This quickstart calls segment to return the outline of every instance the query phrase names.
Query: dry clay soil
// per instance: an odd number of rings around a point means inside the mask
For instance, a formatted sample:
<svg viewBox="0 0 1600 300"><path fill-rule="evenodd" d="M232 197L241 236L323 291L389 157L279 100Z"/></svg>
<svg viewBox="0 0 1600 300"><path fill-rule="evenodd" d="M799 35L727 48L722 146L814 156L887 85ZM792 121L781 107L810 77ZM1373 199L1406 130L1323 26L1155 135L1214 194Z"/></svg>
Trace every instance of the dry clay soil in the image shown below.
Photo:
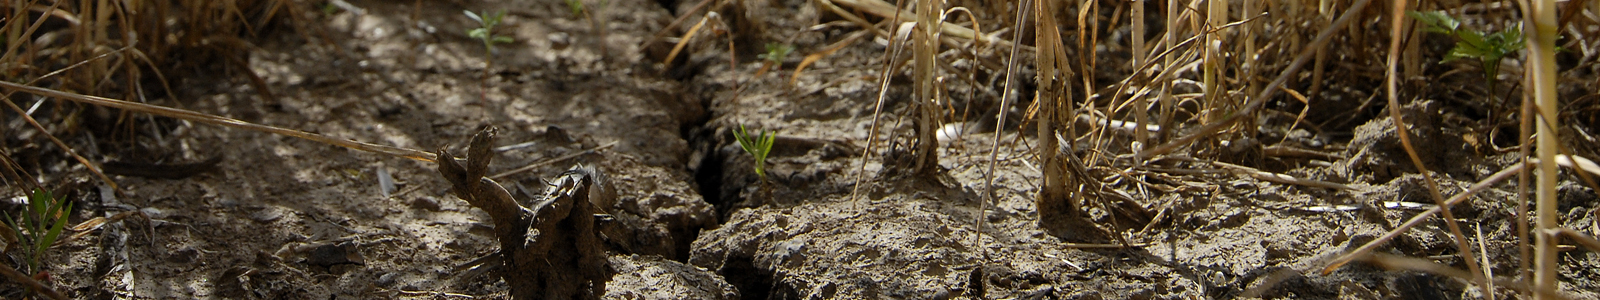
<svg viewBox="0 0 1600 300"><path fill-rule="evenodd" d="M1116 244L1115 239L1076 240L1040 229L1033 197L1041 178L1028 153L1034 141L1011 130L956 135L941 144L940 163L945 175L932 179L885 175L883 154L863 160L884 46L865 39L814 65L791 86L787 82L794 60L780 72L754 76L763 39L741 42L737 67L730 70L724 36L689 48L683 63L667 71L656 66L669 44L640 45L694 3L612 0L601 10L603 33L560 1L423 1L349 1L361 10L308 15L301 30L281 29L261 38L248 63L276 96L265 100L236 69L184 80L175 96L188 109L343 138L429 151L445 146L460 154L469 136L488 125L501 129L501 146L491 174L576 154L498 179L523 200L542 194L546 180L581 162L609 175L619 197L607 208L627 230L613 236L606 299L948 299L978 295L1010 299L1212 299L1253 295L1296 298L1453 299L1478 293L1458 279L1356 263L1323 276L1319 271L1334 257L1370 241L1420 211L1379 205L1383 201L1432 202L1382 117L1315 148L1341 157L1325 165L1282 169L1289 175L1345 183L1356 189L1338 190L1271 183L1234 175L1188 176L1190 188L1171 192L1129 190L1137 204L1166 217L1133 237L1137 247L1087 248L1081 244ZM486 214L455 198L432 164L356 151L283 136L167 120L152 123L163 136L143 138L138 151L105 149L107 158L153 154L170 163L224 157L217 170L180 180L118 176L123 195L87 190L78 218L137 210L149 217L124 220L64 246L51 263L55 286L74 298L113 299L230 298L297 299L354 299L504 297L507 287L494 273L459 267L497 250ZM1403 110L1416 118L1420 147L1447 159L1434 159L1447 195L1509 165L1510 157L1474 155L1447 121L1428 118L1451 107L1421 102ZM1513 274L1517 268L1510 188L1504 185L1456 209L1456 216L1485 239L1495 275ZM807 30L819 13L808 1L742 1L768 37L790 38L803 55L842 39L854 29ZM1464 267L1443 224L1435 218L1377 250ZM741 124L779 132L770 167L772 189L760 190L750 157L741 151L729 131ZM1600 298L1600 254L1577 249L1561 256L1563 289L1578 298ZM483 45L464 33L474 25L461 11L510 10L499 31L515 42L498 45L492 68L485 69ZM1594 193L1580 184L1564 184L1562 206L1565 224L1592 234ZM996 156L994 204L981 214L983 234L976 237L985 167ZM891 87L889 111L903 116L910 89L899 83ZM881 136L908 134L909 125L888 117ZM387 173L398 187L386 196L379 181ZM1306 209L1330 205L1355 205L1354 211ZM879 145L876 154L903 151L904 145ZM858 198L850 199L857 176L866 173ZM996 133L1005 144L991 156Z"/></svg>

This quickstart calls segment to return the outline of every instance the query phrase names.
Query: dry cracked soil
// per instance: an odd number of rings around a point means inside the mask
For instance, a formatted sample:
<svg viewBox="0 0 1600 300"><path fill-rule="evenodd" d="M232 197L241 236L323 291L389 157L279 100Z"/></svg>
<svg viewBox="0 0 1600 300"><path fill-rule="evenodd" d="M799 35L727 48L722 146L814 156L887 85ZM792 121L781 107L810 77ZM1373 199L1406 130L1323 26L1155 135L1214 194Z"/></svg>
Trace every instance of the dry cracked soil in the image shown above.
<svg viewBox="0 0 1600 300"><path fill-rule="evenodd" d="M891 84L879 138L902 136L865 156L885 46L865 38L810 66L791 85L789 77L802 55L791 55L777 71L756 76L765 41L788 42L804 53L816 52L856 32L802 0L751 1L719 10L722 22L742 26L730 64L728 35L704 34L667 68L658 66L683 28L658 41L652 36L699 1L609 0L597 11L599 23L574 14L562 1L349 1L354 8L302 16L300 25L261 36L247 64L275 95L267 100L235 69L183 80L174 96L187 109L349 139L428 151L445 147L459 154L472 134L491 125L502 133L491 173L533 167L497 178L519 200L543 195L548 180L581 163L609 175L617 197L603 208L625 227L611 234L606 299L1069 299L1225 299L1243 297L1327 299L1458 299L1479 293L1457 278L1357 263L1322 274L1329 260L1374 239L1421 211L1391 203L1433 203L1382 114L1340 134L1278 134L1326 154L1321 164L1287 163L1273 169L1292 176L1344 183L1349 189L1288 185L1230 173L1141 177L1169 190L1125 189L1137 206L1163 216L1146 228L1125 229L1133 245L1095 236L1092 225L1067 234L1041 229L1034 199L1041 176L1030 155L1036 141L1016 130L1026 102L1002 109L993 100L973 101L972 121L941 138L937 179L892 174L907 151L909 84ZM508 297L508 286L493 272L463 266L498 249L487 214L456 198L431 164L258 132L153 118L156 136L102 156L189 163L222 157L215 170L183 179L116 176L123 193L109 193L84 179L79 219L136 210L143 213L71 242L51 262L55 287L76 299L447 299ZM1480 154L1461 138L1462 126L1443 116L1458 106L1421 101L1404 107L1447 195L1513 164L1510 154ZM1516 255L1513 188L1502 184L1452 211L1486 243L1495 274L1516 273ZM1445 225L1435 218L1377 250L1463 267ZM1562 255L1562 289L1577 298L1600 298L1600 253L1578 249ZM740 125L777 131L765 189L732 134ZM1561 188L1564 224L1594 234L1595 191L1571 180ZM489 52L465 33L476 25L461 12L500 10L508 12L497 32L514 40ZM975 98L997 99L1002 85L991 80ZM1294 119L1264 118L1262 128L1282 130ZM994 114L1012 113L1005 130L994 132ZM994 189L984 186L991 161ZM382 179L392 178L394 190L384 190Z"/></svg>

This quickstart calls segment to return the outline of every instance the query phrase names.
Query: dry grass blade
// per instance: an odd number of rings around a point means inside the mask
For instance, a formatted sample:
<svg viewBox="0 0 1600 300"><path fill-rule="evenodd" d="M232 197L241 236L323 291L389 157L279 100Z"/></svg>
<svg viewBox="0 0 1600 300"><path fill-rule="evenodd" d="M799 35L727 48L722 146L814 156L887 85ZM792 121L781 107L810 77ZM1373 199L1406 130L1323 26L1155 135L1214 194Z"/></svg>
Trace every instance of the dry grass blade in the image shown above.
<svg viewBox="0 0 1600 300"><path fill-rule="evenodd" d="M822 6L833 12L837 15L861 27L886 40L892 38L889 33L881 29L877 26L855 14L845 10L835 5L829 0L817 0L817 3Z"/></svg>
<svg viewBox="0 0 1600 300"><path fill-rule="evenodd" d="M1364 261L1368 262L1387 269L1401 269L1418 271L1461 279L1483 286L1493 284L1519 291L1530 291L1542 298L1549 299L1571 299L1553 289L1539 288L1529 288L1521 282L1502 279L1488 280L1473 272L1464 271L1423 259L1398 256L1379 253L1372 253L1363 257Z"/></svg>
<svg viewBox="0 0 1600 300"><path fill-rule="evenodd" d="M681 15L666 26L659 30L643 43L641 44L641 48L646 48L667 34L670 30L679 26L682 22L686 20L697 12L703 9L716 0L702 0L699 4L686 11L680 12Z"/></svg>
<svg viewBox="0 0 1600 300"><path fill-rule="evenodd" d="M1479 249L1480 264L1485 267L1482 274L1484 278L1494 278L1492 264L1489 260L1488 248L1481 229L1481 223L1474 225L1474 230L1476 235ZM1487 300L1495 300L1495 289L1494 282L1491 280L1484 283L1485 287L1484 294Z"/></svg>
<svg viewBox="0 0 1600 300"><path fill-rule="evenodd" d="M895 9L896 5L892 5L884 1L870 0L829 0L833 3L840 4L861 10L865 12L885 18L903 19L919 19L915 13ZM1004 46L1008 47L1014 45L1011 41L1007 41L992 37L981 36L976 32L969 28L962 27L954 24L942 24L940 27L940 33L968 40L975 40L982 39L984 43ZM1023 46L1025 49L1030 47Z"/></svg>
<svg viewBox="0 0 1600 300"><path fill-rule="evenodd" d="M1515 164L1492 175L1472 185L1465 191L1450 198L1443 203L1413 217L1406 222L1394 228L1384 235L1367 243L1345 255L1335 259L1326 267L1322 269L1322 274L1326 275L1355 259L1363 257L1370 251L1396 237L1433 216L1465 200L1479 192L1521 171L1527 164Z"/></svg>
<svg viewBox="0 0 1600 300"><path fill-rule="evenodd" d="M18 271L6 264L0 264L0 274L6 278L26 286L30 289L46 296L52 299L64 300L69 299L62 294L46 286L40 282Z"/></svg>
<svg viewBox="0 0 1600 300"><path fill-rule="evenodd" d="M29 86L8 82L0 81L0 88L31 93L37 95L62 99L82 103L151 114L185 120L296 137L322 143L364 151L401 157L424 162L434 162L436 155L423 151L340 139L313 133L245 122L240 120L185 110L94 96L59 91L45 88Z"/></svg>
<svg viewBox="0 0 1600 300"><path fill-rule="evenodd" d="M1361 257L1377 247L1398 236L1413 227L1420 224L1428 218L1439 212L1463 201L1483 190L1487 189L1511 176L1519 173L1524 170L1526 166L1539 164L1539 160L1534 159L1510 166L1470 186L1467 190L1446 200L1443 206L1436 206L1411 218L1406 222L1394 228L1384 235L1332 261L1321 271L1324 275L1332 272L1353 260ZM1557 159L1557 164L1562 166L1575 168L1579 165L1570 160L1563 160Z"/></svg>
<svg viewBox="0 0 1600 300"><path fill-rule="evenodd" d="M1230 117L1204 126L1189 133L1159 146L1136 154L1138 158L1145 159L1159 155L1165 154L1187 145L1199 138L1211 135L1219 130L1228 126L1246 116L1251 115L1278 91L1277 87L1282 86L1291 78L1297 75L1306 62L1310 60L1314 53L1329 42L1334 34L1348 27L1348 23L1361 13L1372 0L1358 0L1342 15L1329 26L1325 27L1312 42L1305 47L1306 51L1302 51L1276 78L1259 92L1247 103Z"/></svg>
<svg viewBox="0 0 1600 300"><path fill-rule="evenodd" d="M1210 162L1214 165L1230 171L1236 175L1248 176L1257 179L1265 181L1306 186L1314 187L1335 189L1343 191L1353 191L1357 189L1343 184L1318 180L1298 178L1289 175L1262 171L1254 168L1222 162Z"/></svg>
<svg viewBox="0 0 1600 300"><path fill-rule="evenodd" d="M798 64L788 82L790 86L794 85L804 70L809 66L819 60L834 53L843 48L854 43L864 37L869 31L859 31L821 51L809 54Z"/></svg>
<svg viewBox="0 0 1600 300"><path fill-rule="evenodd" d="M72 157L107 184L111 186L115 189L118 185L101 171L100 166L89 161L78 153L78 152L44 128L39 122L12 101L9 96L0 96L0 101L4 101L9 108L20 116L31 126L43 133L45 137ZM9 85L14 84L9 82L3 82Z"/></svg>
<svg viewBox="0 0 1600 300"><path fill-rule="evenodd" d="M716 12L710 12L687 31L669 53L666 59L662 64L666 66L671 66L674 60L690 41L704 26L710 20L717 17Z"/></svg>
<svg viewBox="0 0 1600 300"><path fill-rule="evenodd" d="M1597 240L1580 232L1567 228L1556 228L1558 229L1548 230L1546 234L1556 235L1558 234L1564 236L1593 251L1600 252L1600 240Z"/></svg>
<svg viewBox="0 0 1600 300"><path fill-rule="evenodd" d="M855 181L852 185L852 191L848 201L854 202L859 195L860 187L865 176L865 167L877 142L878 123L885 103L892 72L895 68L897 60L901 55L904 48L905 36L909 34L910 27L902 27L903 30L897 30L889 39L889 47L885 50L884 67L880 74L879 92L876 101L869 131L867 136L868 142L867 147L863 148L862 158ZM894 13L890 24L899 24L901 10L890 8Z"/></svg>
<svg viewBox="0 0 1600 300"><path fill-rule="evenodd" d="M512 175L528 171L551 164L584 155L593 153L610 148L620 143L616 141L609 143L585 150L552 158L537 162L531 163L515 169L488 176L492 179L503 179Z"/></svg>
<svg viewBox="0 0 1600 300"><path fill-rule="evenodd" d="M1386 73L1386 84L1388 103L1388 111L1406 152L1428 186L1430 194L1438 206L1446 207L1446 201L1437 182L1414 148L1409 132L1400 110L1398 90L1398 73L1397 69L1401 52L1401 40L1403 36L1406 1L1394 1L1391 11L1391 34ZM1465 234L1449 209L1441 209L1442 217L1455 240L1458 252L1462 257L1475 281L1480 283L1482 289L1486 292L1493 293L1487 280L1482 280L1483 274Z"/></svg>
<svg viewBox="0 0 1600 300"><path fill-rule="evenodd" d="M988 166L983 175L985 181L980 210L975 222L980 234L974 236L974 245L981 251L980 256L987 263L987 248L981 246L981 229L986 218L982 212L986 211L989 203L994 201L994 173L998 160L998 155L1007 115L1004 108L1010 107L1013 76L1019 61L1019 51L1018 47L1012 47L1004 76L1003 88L1000 103L1001 110L997 114L997 122L993 141L991 147ZM1034 1L1023 0L1017 2L1017 11L1024 12L1029 10ZM1017 27L1025 24L1027 13L1018 13L1015 23ZM1013 40L1020 40L1023 30L1013 30Z"/></svg>

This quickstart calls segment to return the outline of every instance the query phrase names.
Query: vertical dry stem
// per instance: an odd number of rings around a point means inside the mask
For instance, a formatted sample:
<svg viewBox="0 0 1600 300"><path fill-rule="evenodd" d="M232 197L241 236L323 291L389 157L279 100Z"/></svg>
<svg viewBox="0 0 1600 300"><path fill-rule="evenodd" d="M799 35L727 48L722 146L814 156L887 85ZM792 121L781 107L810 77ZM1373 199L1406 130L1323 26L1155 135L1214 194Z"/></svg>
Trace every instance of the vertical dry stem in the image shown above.
<svg viewBox="0 0 1600 300"><path fill-rule="evenodd" d="M1160 80L1161 89L1158 98L1160 105L1160 128L1173 128L1172 124L1176 107L1175 100L1172 94L1172 80ZM1166 24L1163 43L1167 49L1165 52L1171 52L1177 42L1178 17L1182 10L1175 8L1179 5L1177 0L1168 0L1165 8ZM1163 55L1163 62L1161 65L1164 71L1174 68L1174 55ZM1158 140L1164 142L1173 130L1165 130L1158 133Z"/></svg>
<svg viewBox="0 0 1600 300"><path fill-rule="evenodd" d="M1524 1L1526 38L1530 57L1531 73L1535 104L1540 113L1537 117L1537 153L1540 159L1539 172L1537 179L1536 206L1537 212L1535 243L1536 241L1534 285L1537 290L1555 290L1558 284L1556 238L1546 233L1559 225L1556 203L1558 175L1555 158L1558 150L1557 112L1558 102L1556 91L1557 71L1554 57L1555 39L1558 32L1555 0ZM1543 295L1536 295L1534 299L1544 299Z"/></svg>
<svg viewBox="0 0 1600 300"><path fill-rule="evenodd" d="M1225 96L1227 89L1223 84L1222 75L1225 57L1223 58L1224 41L1228 30L1222 27L1228 23L1228 1L1220 0L1208 0L1207 5L1206 29L1207 34L1206 38L1204 62L1203 83L1206 111L1203 119L1207 124L1217 120L1224 110L1231 112L1235 108L1225 103Z"/></svg>
<svg viewBox="0 0 1600 300"><path fill-rule="evenodd" d="M1132 65L1136 73L1132 76L1143 77L1140 69L1146 61L1145 34L1145 7L1147 0L1134 0L1130 9L1132 26ZM1146 129L1148 109L1148 105L1145 97L1137 95L1134 98L1134 114L1136 125L1134 131L1135 139L1139 146L1134 151L1141 151L1148 143L1148 134Z"/></svg>
<svg viewBox="0 0 1600 300"><path fill-rule="evenodd" d="M980 252L981 263L988 263L986 252L987 248L982 246L981 240L983 223L987 218L985 214L988 204L994 201L993 191L994 171L998 161L998 155L1001 142L1002 133L1006 123L1007 109L1010 105L1011 100L1015 95L1011 94L1013 80L1012 76L1019 61L1019 53L1020 47L1013 47L1008 60L1002 92L1000 108L997 113L997 121L990 153L988 167L984 174L985 182L984 199L980 205L979 213L976 217L976 233L974 237L974 245ZM1013 26L1013 41L1021 41L1022 27L1029 13L1025 13L1031 8L1034 1L1024 0L1018 2L1016 21Z"/></svg>
<svg viewBox="0 0 1600 300"><path fill-rule="evenodd" d="M940 50L939 32L942 25L942 1L917 1L916 18L916 29L912 34L914 64L913 71L915 82L915 99L917 115L913 118L917 137L915 154L914 173L930 179L939 170L937 150L938 145L936 136L938 107L935 99L939 94L936 90L937 55Z"/></svg>
<svg viewBox="0 0 1600 300"><path fill-rule="evenodd" d="M1397 82L1397 67L1401 49L1401 41L1404 24L1407 1L1394 1L1391 10L1391 33L1386 70L1386 84L1388 103L1388 109L1401 141L1409 157L1423 177L1428 186L1431 196L1440 208L1449 207L1437 183L1416 152L1401 114L1400 109ZM1474 259L1472 249L1458 223L1449 209L1442 209L1440 215L1455 239L1458 248L1458 252L1474 277L1474 282L1485 282L1478 262ZM1493 293L1486 282L1480 286L1485 293Z"/></svg>

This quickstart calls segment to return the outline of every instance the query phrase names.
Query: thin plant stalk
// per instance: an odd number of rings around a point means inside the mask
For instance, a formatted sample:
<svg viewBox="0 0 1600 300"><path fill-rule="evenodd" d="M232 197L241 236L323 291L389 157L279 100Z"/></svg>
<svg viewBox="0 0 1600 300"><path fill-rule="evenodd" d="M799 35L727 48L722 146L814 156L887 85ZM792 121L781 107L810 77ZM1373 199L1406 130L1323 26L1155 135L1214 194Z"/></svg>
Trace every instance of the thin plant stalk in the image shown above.
<svg viewBox="0 0 1600 300"><path fill-rule="evenodd" d="M1252 21L1244 26L1244 32L1239 36L1243 40L1244 54L1240 60L1242 72L1241 80L1246 84L1245 94L1254 94L1259 90L1259 86L1256 81L1254 75L1261 65L1257 60L1258 46L1254 37L1260 33L1260 22ZM1243 18L1248 19L1254 18L1260 14L1260 0L1244 0L1243 9Z"/></svg>
<svg viewBox="0 0 1600 300"><path fill-rule="evenodd" d="M889 39L889 47L885 50L884 68L880 74L880 86L869 131L867 136L868 144L863 150L861 162L858 166L858 170L849 201L852 201L852 210L856 210L854 203L859 193L862 180L865 175L865 167L876 144L877 140L878 123L884 106L890 81L890 74L894 68L896 59L902 54L904 41L899 36L898 30L893 30ZM889 24L899 24L902 10L898 9L905 0L898 0L895 5L894 14Z"/></svg>
<svg viewBox="0 0 1600 300"><path fill-rule="evenodd" d="M1537 154L1540 159L1537 181L1536 200L1537 217L1536 221L1534 279L1535 290L1555 290L1558 286L1556 238L1545 232L1555 229L1559 224L1556 199L1557 195L1558 171L1555 158L1559 150L1558 127L1558 96L1556 91L1557 67L1554 56L1555 42L1558 33L1556 4L1554 0L1524 1L1524 32L1530 60L1533 96L1536 108L1541 113L1537 118ZM1543 295L1535 295L1535 299L1548 299Z"/></svg>
<svg viewBox="0 0 1600 300"><path fill-rule="evenodd" d="M1158 98L1160 105L1161 118L1159 122L1160 128L1171 128L1176 107L1175 100L1172 94L1172 82L1168 80L1160 80L1161 88ZM1176 9L1179 5L1177 0L1168 0L1165 8L1166 22L1166 28L1163 39L1163 43L1169 53L1177 42L1177 29L1180 10ZM1165 69L1171 69L1174 63L1174 56L1164 54L1162 66ZM1172 130L1158 131L1158 140L1164 142Z"/></svg>
<svg viewBox="0 0 1600 300"><path fill-rule="evenodd" d="M76 102L168 117L197 122L269 133L294 137L357 150L394 156L425 162L432 162L436 159L434 154L418 150L373 144L296 130L251 123L239 120L191 111L108 98L64 92L50 89L0 81L0 89L11 90Z"/></svg>
<svg viewBox="0 0 1600 300"><path fill-rule="evenodd" d="M934 79L938 74L937 55L940 51L940 29L942 25L942 1L916 1L916 30L912 31L913 69L917 115L913 118L917 137L914 157L916 157L913 169L916 175L931 175L936 173L939 167L937 151L938 143L936 138L938 109L937 102L940 93L936 91L937 85Z"/></svg>
<svg viewBox="0 0 1600 300"><path fill-rule="evenodd" d="M1519 259L1519 272L1523 280L1528 280L1534 277L1530 265L1532 256L1529 235L1529 213L1528 200L1530 171L1524 167L1518 174L1517 197L1517 212L1515 221L1517 226ZM1519 129L1519 154L1524 164L1528 164L1531 157L1531 144L1533 129L1532 124L1534 109L1534 103L1530 100L1531 95L1523 93L1522 100ZM1531 86L1532 73L1526 73L1523 77L1526 86ZM1530 293L1524 292L1522 298L1532 298Z"/></svg>
<svg viewBox="0 0 1600 300"><path fill-rule="evenodd" d="M1146 0L1134 0L1130 10L1132 26L1132 66L1139 69L1146 60L1145 37L1145 10ZM1134 110L1136 126L1134 130L1135 141L1140 145L1133 151L1141 151L1148 143L1148 133L1146 129L1148 109L1148 104L1144 96L1134 96ZM1141 72L1134 75L1140 77Z"/></svg>
<svg viewBox="0 0 1600 300"><path fill-rule="evenodd" d="M1298 56L1272 81L1246 103L1238 112L1223 120L1205 125L1191 131L1185 135L1135 155L1136 157L1147 158L1164 154L1185 146L1199 138L1209 136L1221 129L1241 120L1242 116L1251 115L1258 109L1280 89L1277 88L1287 83L1291 76L1295 76L1311 57L1310 52L1323 46L1331 40L1333 34L1347 28L1347 24L1363 11L1366 5L1370 4L1371 0L1357 0L1349 9L1329 26L1324 28L1306 47L1308 52L1303 52Z"/></svg>
<svg viewBox="0 0 1600 300"><path fill-rule="evenodd" d="M1203 82L1207 111L1204 115L1205 122L1209 123L1219 118L1219 109L1226 109L1231 113L1235 108L1224 103L1227 89L1223 85L1221 79L1224 65L1223 50L1224 38L1228 32L1219 29L1227 23L1228 15L1228 1L1214 0L1208 0L1207 8L1206 26L1209 30L1204 48L1205 53L1204 60Z"/></svg>
<svg viewBox="0 0 1600 300"><path fill-rule="evenodd" d="M1405 13L1408 1L1394 1L1391 10L1391 35L1387 59L1386 78L1386 84L1388 103L1388 110L1395 128L1409 157L1423 177L1428 186L1429 193L1439 207L1447 207L1446 201L1436 181L1428 170L1413 146L1409 133L1400 112L1398 89L1398 67L1404 27ZM1460 254L1473 276L1483 276L1478 262L1474 259L1472 249L1458 223L1449 209L1443 209L1440 214L1455 240ZM1493 293L1488 285L1484 283L1481 287L1486 293ZM1481 278L1474 277L1475 282L1484 282Z"/></svg>
<svg viewBox="0 0 1600 300"><path fill-rule="evenodd" d="M1019 62L1020 47L1012 47L1007 66L1001 99L1000 109L997 113L997 122L990 154L988 167L984 174L985 184L984 199L980 206L980 210L975 222L978 229L974 238L974 244L980 251L980 257L983 263L988 263L986 252L987 248L982 246L981 240L983 223L986 218L984 213L989 203L995 201L993 193L994 171L998 161L998 155L1007 114L1005 109L1009 107L1013 95L1011 95L1013 81L1012 77ZM1019 28L1024 24L1034 1L1024 0L1018 2L1015 26ZM1021 40L1023 30L1013 30L1013 40Z"/></svg>

